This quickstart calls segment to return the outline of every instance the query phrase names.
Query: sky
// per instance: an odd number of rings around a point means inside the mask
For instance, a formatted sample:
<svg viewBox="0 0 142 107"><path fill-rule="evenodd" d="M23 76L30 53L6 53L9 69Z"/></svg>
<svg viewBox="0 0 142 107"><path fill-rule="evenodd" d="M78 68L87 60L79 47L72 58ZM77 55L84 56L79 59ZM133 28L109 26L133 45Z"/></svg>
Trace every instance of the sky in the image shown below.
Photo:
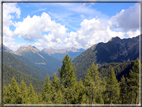
<svg viewBox="0 0 142 107"><path fill-rule="evenodd" d="M139 23L140 19L140 7L139 3L3 3L3 44L15 52L20 46L26 46L31 45L36 47L40 50L51 47L57 49L65 48L69 47L82 48L86 49L97 43L102 42L106 43L113 37L119 36L121 39L128 38L137 37L140 33Z"/></svg>

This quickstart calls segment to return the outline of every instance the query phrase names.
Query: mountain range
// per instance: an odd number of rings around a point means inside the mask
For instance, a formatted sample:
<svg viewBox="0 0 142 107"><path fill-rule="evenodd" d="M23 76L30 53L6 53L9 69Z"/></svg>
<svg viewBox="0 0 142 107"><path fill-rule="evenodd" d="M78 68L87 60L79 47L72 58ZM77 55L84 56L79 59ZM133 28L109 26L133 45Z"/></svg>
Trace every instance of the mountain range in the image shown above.
<svg viewBox="0 0 142 107"><path fill-rule="evenodd" d="M115 62L125 62L129 61L134 60L139 57L139 36L135 37L126 39L121 39L118 37L113 38L106 43L101 43L103 42L94 45L89 48L78 56L72 61L73 64L76 68L76 73L79 79L80 78L84 78L84 77L86 74L87 70L91 65L93 63L97 65L98 67L98 68L105 64Z"/></svg>
<svg viewBox="0 0 142 107"><path fill-rule="evenodd" d="M41 51L41 52L49 55L62 61L62 60L67 53L72 59L72 60L84 51L86 50L84 49L80 48L82 49L77 49L73 47L68 47L70 48L61 49L47 48L49 49L45 48Z"/></svg>
<svg viewBox="0 0 142 107"><path fill-rule="evenodd" d="M68 55L73 58L72 63L75 67L76 68L75 72L79 81L79 77L83 79L87 72L87 70L91 65L93 63L97 65L99 71L102 75L103 77L109 75L110 68L114 68L118 80L120 79L123 74L128 74L133 64L134 60L139 57L139 36L135 37L126 39L120 39L119 37L115 37L111 39L106 43L100 42L102 43L95 44L86 50L84 49L77 49L73 47L68 48L64 49L58 49L50 48L46 49L46 48L40 51L34 46L28 45L30 46L25 47L21 47L16 51L15 52L3 45L3 63L9 67L5 67L9 69L14 69L39 80L44 81L47 75L47 74L51 77L52 77L54 72L58 73L58 68L62 66L62 60L66 54L70 54ZM7 73L5 76L8 75Z"/></svg>

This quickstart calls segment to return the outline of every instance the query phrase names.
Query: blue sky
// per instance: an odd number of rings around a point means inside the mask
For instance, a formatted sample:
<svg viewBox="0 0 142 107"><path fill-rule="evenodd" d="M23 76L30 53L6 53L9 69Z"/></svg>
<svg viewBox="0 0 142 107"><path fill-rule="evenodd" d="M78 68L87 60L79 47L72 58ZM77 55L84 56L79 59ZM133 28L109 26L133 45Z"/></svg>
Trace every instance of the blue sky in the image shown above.
<svg viewBox="0 0 142 107"><path fill-rule="evenodd" d="M3 15L4 23L3 21L4 27L3 25L4 32L3 39L4 45L15 51L21 46L27 46L30 44L36 47L40 50L52 47L57 49L71 47L88 49L91 46L100 42L104 42L105 43L109 41L113 37L117 36L121 38L121 39L126 38L131 38L136 36L140 34L139 27L139 3L9 3L5 4L5 2L3 8L4 12Z"/></svg>

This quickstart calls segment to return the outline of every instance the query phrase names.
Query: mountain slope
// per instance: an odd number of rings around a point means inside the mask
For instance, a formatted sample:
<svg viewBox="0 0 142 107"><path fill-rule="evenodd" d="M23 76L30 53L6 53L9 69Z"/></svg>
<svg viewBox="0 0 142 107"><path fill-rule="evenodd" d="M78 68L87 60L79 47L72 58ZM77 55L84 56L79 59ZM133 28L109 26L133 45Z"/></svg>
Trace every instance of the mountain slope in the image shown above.
<svg viewBox="0 0 142 107"><path fill-rule="evenodd" d="M13 51L4 45L2 45L4 44L0 45L0 49L1 51L3 47L3 51L4 51L8 52L13 53Z"/></svg>
<svg viewBox="0 0 142 107"><path fill-rule="evenodd" d="M44 80L46 77L47 76L40 71L28 65L21 60L14 56L14 55L7 52L3 51L3 62L4 64L9 66L17 70L29 75L35 78L40 80Z"/></svg>
<svg viewBox="0 0 142 107"><path fill-rule="evenodd" d="M43 75L47 75L48 74L51 78L52 74L51 76L52 72L45 68L36 64L29 59L23 56L18 56L20 55L12 54L24 62L28 65L40 71Z"/></svg>
<svg viewBox="0 0 142 107"><path fill-rule="evenodd" d="M76 69L76 74L77 72L78 77L84 77L85 73L86 75L87 70L91 65L93 63L98 65L98 67L107 63L116 62L125 62L131 60L137 60L135 59L139 57L139 36L136 37L127 39L121 39L117 37L113 38L109 41L106 43L99 43L94 45L85 51L77 57L72 61L73 65L75 65Z"/></svg>
<svg viewBox="0 0 142 107"><path fill-rule="evenodd" d="M132 66L133 66L135 61L127 61L129 62L117 63L109 63L102 66L98 69L102 76L103 77L104 77L108 78L112 68L113 68L114 71L116 76L117 80L120 81L122 76L124 75L125 76L129 74L130 70L131 68L132 70Z"/></svg>
<svg viewBox="0 0 142 107"><path fill-rule="evenodd" d="M53 75L53 73L58 71L59 66L61 66L61 61L58 60L48 55L41 53L37 48L33 47L30 45L26 47L20 47L15 53L15 54L23 56L29 59L34 63L37 65L41 66L49 70Z"/></svg>
<svg viewBox="0 0 142 107"><path fill-rule="evenodd" d="M42 92L43 81L36 79L28 75L14 69L4 64L3 65L3 85L9 86L7 85L11 84L12 77L16 78L15 79L18 84L19 85L20 85L22 80L24 80L24 81L28 87L31 82L33 86L35 91L38 92Z"/></svg>

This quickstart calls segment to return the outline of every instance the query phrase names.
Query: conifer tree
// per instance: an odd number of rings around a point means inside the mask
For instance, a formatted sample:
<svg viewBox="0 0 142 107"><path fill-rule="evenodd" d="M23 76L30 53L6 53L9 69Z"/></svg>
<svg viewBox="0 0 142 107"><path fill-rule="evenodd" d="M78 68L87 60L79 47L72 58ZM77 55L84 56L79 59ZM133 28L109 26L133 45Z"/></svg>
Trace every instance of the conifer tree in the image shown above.
<svg viewBox="0 0 142 107"><path fill-rule="evenodd" d="M132 68L132 70L130 70L129 76L127 78L127 82L129 86L129 90L131 94L130 99L131 97L131 103L132 105L134 98L135 100L135 104L139 103L138 102L139 88L139 59L137 58Z"/></svg>
<svg viewBox="0 0 142 107"><path fill-rule="evenodd" d="M128 104L128 95L127 86L124 75L123 75L120 82L120 100L121 104Z"/></svg>
<svg viewBox="0 0 142 107"><path fill-rule="evenodd" d="M73 101L74 99L73 104L86 104L86 100L85 96L86 98L85 93L85 88L81 79L80 80L80 81L76 83L75 88L74 92L75 90L74 94L74 98Z"/></svg>
<svg viewBox="0 0 142 107"><path fill-rule="evenodd" d="M11 88L11 84L9 84L8 87L7 92L7 96L5 98L5 104L12 104L12 98L11 93L12 95L11 91L12 92Z"/></svg>
<svg viewBox="0 0 142 107"><path fill-rule="evenodd" d="M119 102L119 97L120 93L119 84L117 80L113 69L111 69L111 72L108 79L106 87L106 92L109 98L109 104L118 104Z"/></svg>
<svg viewBox="0 0 142 107"><path fill-rule="evenodd" d="M7 93L7 88L4 84L3 89L3 102L5 105L6 101Z"/></svg>
<svg viewBox="0 0 142 107"><path fill-rule="evenodd" d="M28 98L27 91L27 87L24 81L22 80L20 87L21 94L22 98L22 104L26 104L27 96Z"/></svg>
<svg viewBox="0 0 142 107"><path fill-rule="evenodd" d="M11 100L11 104L21 104L22 103L22 99L20 95L20 90L16 81L14 77L13 77L11 82L11 86L9 88L11 89L9 89Z"/></svg>
<svg viewBox="0 0 142 107"><path fill-rule="evenodd" d="M84 83L86 96L86 104L89 104L90 91L91 83L91 79L90 72L89 70L85 76Z"/></svg>
<svg viewBox="0 0 142 107"><path fill-rule="evenodd" d="M96 95L100 95L98 94L102 91L100 91L102 87L101 86L101 80L100 75L97 68L93 62L91 66L88 70L88 72L86 76L85 77L84 83L87 91L87 93L86 93L88 97L87 96L87 101L89 96L89 98L92 98L90 99L92 104L93 104L97 101L94 100L99 96ZM87 102L88 104L88 101Z"/></svg>
<svg viewBox="0 0 142 107"><path fill-rule="evenodd" d="M39 104L44 104L44 101L42 100L42 96L40 92L38 95L38 98Z"/></svg>
<svg viewBox="0 0 142 107"><path fill-rule="evenodd" d="M52 103L51 100L51 89L50 78L47 74L47 76L43 85L43 93L42 91L43 100L44 100L46 104L51 104Z"/></svg>
<svg viewBox="0 0 142 107"><path fill-rule="evenodd" d="M27 103L30 104L35 104L35 92L31 83L30 84L28 90L28 99Z"/></svg>
<svg viewBox="0 0 142 107"><path fill-rule="evenodd" d="M61 85L60 81L57 76L55 72L53 75L53 78L51 84L51 92L52 90L51 94L51 98L53 103L56 104L62 104L63 102L63 97L64 97L61 90L62 86L61 87L62 83Z"/></svg>
<svg viewBox="0 0 142 107"><path fill-rule="evenodd" d="M70 101L68 101L69 96L70 97L74 97L71 95L74 93L72 93L74 89L74 86L76 85L74 85L76 81L76 77L74 71L75 73L75 68L76 67L72 66L71 62L72 58L70 58L68 54L67 54L62 61L63 64L61 68L59 66L58 72L59 70L59 75L61 83L64 87L65 102L65 104L70 103Z"/></svg>

